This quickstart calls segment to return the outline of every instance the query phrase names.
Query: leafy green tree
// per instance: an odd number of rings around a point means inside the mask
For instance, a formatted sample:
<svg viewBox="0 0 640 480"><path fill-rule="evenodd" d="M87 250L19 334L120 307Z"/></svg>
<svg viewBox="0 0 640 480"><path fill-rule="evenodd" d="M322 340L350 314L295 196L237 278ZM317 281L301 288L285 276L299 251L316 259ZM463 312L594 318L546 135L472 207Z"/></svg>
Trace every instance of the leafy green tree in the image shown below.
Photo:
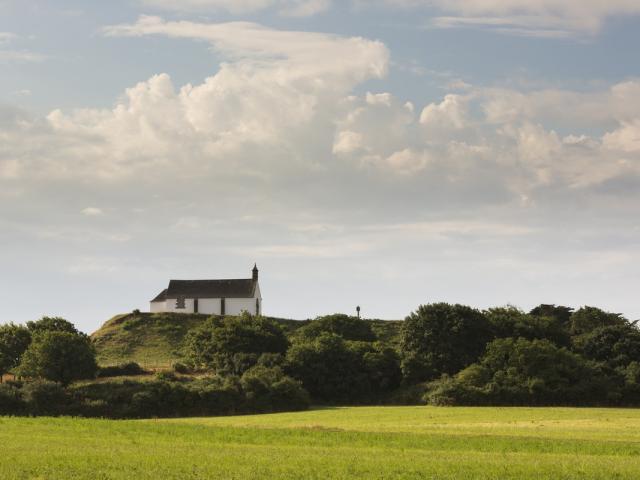
<svg viewBox="0 0 640 480"><path fill-rule="evenodd" d="M198 368L211 369L221 374L233 374L240 375L256 364L260 356L265 353L282 354L287 353L288 341L284 333L278 324L272 320L262 317L253 317L246 313L236 317L212 317L200 327L189 332L186 336L184 342L184 353L188 362Z"/></svg>
<svg viewBox="0 0 640 480"><path fill-rule="evenodd" d="M620 326L627 324L629 322L620 314L606 312L598 308L594 307L584 306L571 315L571 334L578 335L590 332L600 327L613 326L617 325Z"/></svg>
<svg viewBox="0 0 640 480"><path fill-rule="evenodd" d="M405 319L401 335L402 369L406 382L415 383L436 378L443 374L453 374L477 360L484 350L486 344L492 338L491 325L480 311L466 306L437 303L438 304L423 305Z"/></svg>
<svg viewBox="0 0 640 480"><path fill-rule="evenodd" d="M547 339L560 346L568 346L570 343L570 338L568 330L565 323L556 316L547 316L526 314L521 310L515 307L509 306L505 307L492 308L485 311L484 313L492 328L494 337L499 338L525 338L529 340L540 339Z"/></svg>
<svg viewBox="0 0 640 480"><path fill-rule="evenodd" d="M624 375L625 383L624 390L622 394L623 401L622 404L632 406L636 406L640 404L640 362L633 361L620 372Z"/></svg>
<svg viewBox="0 0 640 480"><path fill-rule="evenodd" d="M380 343L352 342L351 349L356 350L360 356L363 368L366 374L368 385L368 390L374 395L380 393L390 392L400 386L402 379L402 372L400 368L400 360L399 356L395 350Z"/></svg>
<svg viewBox="0 0 640 480"><path fill-rule="evenodd" d="M538 317L543 317L554 318L564 325L568 327L570 323L570 318L573 312L573 308L564 306L557 306L554 304L542 304L530 310L529 314Z"/></svg>
<svg viewBox="0 0 640 480"><path fill-rule="evenodd" d="M44 316L40 320L27 322L27 327L32 334L55 331L56 332L65 332L75 334L80 333L72 323L60 317L50 317Z"/></svg>
<svg viewBox="0 0 640 480"><path fill-rule="evenodd" d="M271 368L257 365L253 367L244 373L240 380L240 384L245 397L245 408L252 412L269 412L303 410L309 407L309 396L300 382L285 375L279 367Z"/></svg>
<svg viewBox="0 0 640 480"><path fill-rule="evenodd" d="M565 348L561 348L546 340L533 340L506 338L491 342L480 362L472 365L460 372L452 379L447 379L434 383L435 387L427 395L427 401L436 404L549 405L592 405L607 401L608 396L616 387L615 382L608 380L596 366Z"/></svg>
<svg viewBox="0 0 640 480"><path fill-rule="evenodd" d="M381 394L398 386L401 378L398 356L393 350L370 342L350 342L333 333L324 333L312 340L295 343L287 353L287 372L295 378L301 380L306 390L311 394L312 398L330 403L343 402L372 402Z"/></svg>
<svg viewBox="0 0 640 480"><path fill-rule="evenodd" d="M61 383L65 386L75 380L93 378L96 374L98 368L95 357L95 351L89 339L86 335L57 331L44 331L33 336L32 342L22 357L21 363L18 370L21 375L26 377L39 378Z"/></svg>
<svg viewBox="0 0 640 480"><path fill-rule="evenodd" d="M24 400L31 415L57 415L65 413L65 409L70 403L71 398L60 383L44 380L36 380L25 384L22 390Z"/></svg>
<svg viewBox="0 0 640 480"><path fill-rule="evenodd" d="M349 316L344 314L334 314L317 318L297 331L297 335L305 339L311 339L316 338L324 333L336 334L346 340L371 342L376 340L376 336L372 330L370 324L356 317Z"/></svg>
<svg viewBox="0 0 640 480"><path fill-rule="evenodd" d="M344 339L336 334L325 333L311 341L296 343L287 351L287 372L295 378L301 380L305 389L311 394L312 398L328 402L337 402L350 400L355 389L359 390L362 379L358 377L358 361L357 354L348 348Z"/></svg>
<svg viewBox="0 0 640 480"><path fill-rule="evenodd" d="M31 334L27 328L10 323L5 325L0 326L0 382L2 376L18 366L21 358L31 342Z"/></svg>
<svg viewBox="0 0 640 480"><path fill-rule="evenodd" d="M574 338L574 348L585 357L592 360L606 363L613 368L626 366L632 362L640 362L640 331L635 324L624 323L626 324L613 325L596 328L588 333L579 336Z"/></svg>

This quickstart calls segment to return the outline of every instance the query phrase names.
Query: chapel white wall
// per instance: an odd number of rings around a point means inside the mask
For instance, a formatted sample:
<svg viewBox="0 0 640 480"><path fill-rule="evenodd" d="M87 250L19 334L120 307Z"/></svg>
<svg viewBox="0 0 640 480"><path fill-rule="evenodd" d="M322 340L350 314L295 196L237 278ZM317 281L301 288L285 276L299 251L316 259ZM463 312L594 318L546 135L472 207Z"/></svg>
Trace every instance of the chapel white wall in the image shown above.
<svg viewBox="0 0 640 480"><path fill-rule="evenodd" d="M220 315L221 311L221 299L199 299L198 306L199 313L211 315Z"/></svg>
<svg viewBox="0 0 640 480"><path fill-rule="evenodd" d="M225 315L238 315L245 311L256 316L256 299L260 299L260 311L263 312L262 299L259 284L256 284L254 295L252 298L229 298L225 299ZM150 312L155 313L167 312L174 313L194 313L194 299L185 298L185 309L176 309L177 299L167 299L164 301L154 302L150 302ZM221 298L214 299L198 299L198 313L210 315L221 315Z"/></svg>
<svg viewBox="0 0 640 480"><path fill-rule="evenodd" d="M166 301L160 301L156 302L150 302L150 312L152 313L156 313L165 312L166 310Z"/></svg>

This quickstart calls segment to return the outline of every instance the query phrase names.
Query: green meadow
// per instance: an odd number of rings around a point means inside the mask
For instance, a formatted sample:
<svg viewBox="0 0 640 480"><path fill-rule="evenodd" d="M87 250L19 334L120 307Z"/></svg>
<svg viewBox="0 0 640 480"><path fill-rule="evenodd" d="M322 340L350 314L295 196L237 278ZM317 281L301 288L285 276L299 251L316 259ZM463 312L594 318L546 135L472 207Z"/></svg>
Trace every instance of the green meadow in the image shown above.
<svg viewBox="0 0 640 480"><path fill-rule="evenodd" d="M640 410L621 409L376 407L321 409L307 412L219 418L125 421L61 418L18 418L0 417L0 479L254 479L345 478L468 479L640 479Z"/></svg>

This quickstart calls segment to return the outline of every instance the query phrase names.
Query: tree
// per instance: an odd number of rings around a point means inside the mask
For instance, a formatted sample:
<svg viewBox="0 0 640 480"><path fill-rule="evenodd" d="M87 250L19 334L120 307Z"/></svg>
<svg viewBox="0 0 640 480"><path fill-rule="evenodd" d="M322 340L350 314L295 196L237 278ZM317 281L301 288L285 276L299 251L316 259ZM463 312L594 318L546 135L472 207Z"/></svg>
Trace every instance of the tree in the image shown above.
<svg viewBox="0 0 640 480"><path fill-rule="evenodd" d="M55 331L56 332L65 332L75 334L80 333L73 324L61 317L48 317L46 316L37 321L31 321L27 322L27 327L32 334Z"/></svg>
<svg viewBox="0 0 640 480"><path fill-rule="evenodd" d="M606 312L598 308L594 307L584 306L572 314L570 319L571 327L571 334L578 335L590 332L600 327L613 326L617 325L619 326L627 324L629 322L620 314Z"/></svg>
<svg viewBox="0 0 640 480"><path fill-rule="evenodd" d="M287 373L299 380L314 399L332 403L344 402L371 401L381 394L398 386L401 378L397 354L391 349L369 342L357 342L347 341L334 333L324 333L312 340L302 341L294 344L287 353Z"/></svg>
<svg viewBox="0 0 640 480"><path fill-rule="evenodd" d="M235 317L212 317L200 327L188 333L185 338L183 351L188 362L198 368L212 369L218 373L240 375L256 364L261 354L267 353L282 354L287 353L288 341L283 331L277 323L264 317L253 317L247 313Z"/></svg>
<svg viewBox="0 0 640 480"><path fill-rule="evenodd" d="M627 323L618 325L611 325L597 328L588 333L579 336L574 338L574 348L586 358L597 361L606 363L611 367L625 367L632 362L640 362L640 330L634 325Z"/></svg>
<svg viewBox="0 0 640 480"><path fill-rule="evenodd" d="M242 375L240 382L245 397L245 408L252 412L269 412L303 410L309 407L309 395L303 388L301 382L286 376L279 367L271 368L261 366L254 366Z"/></svg>
<svg viewBox="0 0 640 480"><path fill-rule="evenodd" d="M287 372L295 378L300 380L307 391L311 394L312 398L328 402L350 401L354 396L354 392L362 389L362 378L359 374L361 370L357 353L349 349L344 339L337 335L328 333L324 333L311 341L297 343L292 346L287 353Z"/></svg>
<svg viewBox="0 0 640 480"><path fill-rule="evenodd" d="M343 314L334 314L317 318L297 331L297 336L307 339L316 338L324 333L330 333L338 335L346 340L371 342L376 340L376 336L372 330L370 324L361 320L361 319Z"/></svg>
<svg viewBox="0 0 640 480"><path fill-rule="evenodd" d="M75 380L93 378L97 371L97 366L94 349L87 335L56 331L44 331L33 336L32 342L24 354L18 370L22 376L49 380L66 385Z"/></svg>
<svg viewBox="0 0 640 480"><path fill-rule="evenodd" d="M545 405L594 405L615 397L616 379L610 382L596 366L565 348L561 348L546 340L533 340L506 338L491 342L481 360L460 372L452 379L445 379L435 383L435 387L427 394L428 402L436 404Z"/></svg>
<svg viewBox="0 0 640 480"><path fill-rule="evenodd" d="M557 319L562 325L568 326L570 322L570 318L574 308L563 306L557 306L554 304L542 304L530 310L529 314L538 317L548 317Z"/></svg>
<svg viewBox="0 0 640 480"><path fill-rule="evenodd" d="M509 306L505 307L492 308L483 312L492 327L494 338L525 338L529 340L540 339L547 339L560 346L568 346L570 343L568 330L565 323L556 316L548 316L527 314L515 307Z"/></svg>
<svg viewBox="0 0 640 480"><path fill-rule="evenodd" d="M0 326L0 380L1 382L2 376L18 366L21 358L31 342L31 334L27 328L10 323L5 325Z"/></svg>
<svg viewBox="0 0 640 480"><path fill-rule="evenodd" d="M402 370L406 381L413 383L436 378L444 373L453 374L477 360L484 350L486 344L491 338L491 327L484 315L479 311L466 306L437 303L438 304L423 305L405 319L401 334Z"/></svg>

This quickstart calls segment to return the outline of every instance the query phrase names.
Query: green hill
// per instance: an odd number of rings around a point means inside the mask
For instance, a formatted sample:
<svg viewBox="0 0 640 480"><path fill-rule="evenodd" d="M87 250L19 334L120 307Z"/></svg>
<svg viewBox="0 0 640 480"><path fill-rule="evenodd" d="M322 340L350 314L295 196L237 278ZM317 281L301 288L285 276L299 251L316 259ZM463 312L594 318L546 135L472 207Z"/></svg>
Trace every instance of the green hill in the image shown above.
<svg viewBox="0 0 640 480"><path fill-rule="evenodd" d="M118 315L109 320L98 330L91 335L96 348L98 361L101 366L109 366L134 361L146 368L167 368L181 359L180 351L183 339L187 332L203 323L209 316L196 314L154 313L135 312L127 314ZM400 321L365 320L371 323L372 328L380 340L395 344L398 338ZM299 328L307 324L309 320L301 321L286 319L272 318L280 324L289 336Z"/></svg>
<svg viewBox="0 0 640 480"><path fill-rule="evenodd" d="M98 330L91 335L97 351L97 358L100 366L113 365L130 361L134 361L146 367L156 367L169 366L180 358L179 350L183 338L189 330L201 324L207 317L203 315L173 314L130 313L116 316L109 320Z"/></svg>

